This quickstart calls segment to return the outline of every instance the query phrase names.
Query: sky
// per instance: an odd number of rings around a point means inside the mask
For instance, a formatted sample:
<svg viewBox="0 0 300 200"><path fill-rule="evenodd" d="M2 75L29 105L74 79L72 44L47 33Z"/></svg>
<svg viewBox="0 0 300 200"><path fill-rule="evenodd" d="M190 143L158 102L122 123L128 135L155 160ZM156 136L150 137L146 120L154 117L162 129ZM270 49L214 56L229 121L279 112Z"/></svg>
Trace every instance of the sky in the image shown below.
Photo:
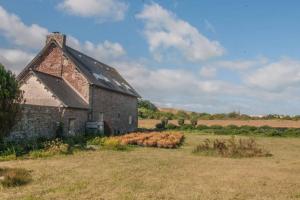
<svg viewBox="0 0 300 200"><path fill-rule="evenodd" d="M67 44L95 58L116 68L121 74L139 93L143 98L151 101L161 107L170 107L200 112L219 113L225 113L234 111L253 115L270 114L288 114L293 115L300 114L300 28L299 24L300 14L300 1L296 0L279 1L269 0L262 1L258 0L189 0L185 1L175 0L21 0L0 0L0 61L8 69L17 74L25 67L44 45L46 35L57 30L67 35Z"/></svg>

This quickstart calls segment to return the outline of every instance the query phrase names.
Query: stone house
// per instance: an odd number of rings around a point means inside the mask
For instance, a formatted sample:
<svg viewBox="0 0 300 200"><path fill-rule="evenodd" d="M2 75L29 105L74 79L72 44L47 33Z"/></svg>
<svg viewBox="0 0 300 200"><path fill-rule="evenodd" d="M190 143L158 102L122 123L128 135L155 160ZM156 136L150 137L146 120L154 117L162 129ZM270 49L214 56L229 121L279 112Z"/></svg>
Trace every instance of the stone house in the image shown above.
<svg viewBox="0 0 300 200"><path fill-rule="evenodd" d="M137 127L138 120L137 111L137 100L140 96L118 72L117 70L86 55L66 45L66 36L58 32L54 32L47 36L45 46L38 54L23 70L17 77L21 88L24 92L25 104L22 118L15 128L13 132L18 133L27 133L35 135L52 136L57 132L58 124L64 124L61 127L64 135L73 135L77 133L83 133L86 129L87 122L104 122L105 131L109 134L116 134L134 131Z"/></svg>

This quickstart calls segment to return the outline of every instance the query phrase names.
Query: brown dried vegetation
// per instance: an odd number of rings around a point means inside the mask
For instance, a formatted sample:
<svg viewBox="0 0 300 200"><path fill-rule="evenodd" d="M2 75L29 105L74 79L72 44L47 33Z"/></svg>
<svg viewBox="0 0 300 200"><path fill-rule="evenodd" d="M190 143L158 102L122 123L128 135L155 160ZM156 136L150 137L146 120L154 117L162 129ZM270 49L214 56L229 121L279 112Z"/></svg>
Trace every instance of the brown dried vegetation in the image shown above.
<svg viewBox="0 0 300 200"><path fill-rule="evenodd" d="M241 139L237 139L233 136L229 139L216 139L212 140L208 139L205 139L203 143L197 145L193 151L193 153L198 153L206 155L215 155L225 157L234 157L238 158L247 157L262 157L273 156L268 151L259 146L253 138Z"/></svg>
<svg viewBox="0 0 300 200"><path fill-rule="evenodd" d="M175 132L159 133L161 132L152 132L150 133L133 133L115 137L117 139L122 143L120 144L129 145L136 145L148 147L171 148L175 148L179 146L182 142L185 136L181 133Z"/></svg>

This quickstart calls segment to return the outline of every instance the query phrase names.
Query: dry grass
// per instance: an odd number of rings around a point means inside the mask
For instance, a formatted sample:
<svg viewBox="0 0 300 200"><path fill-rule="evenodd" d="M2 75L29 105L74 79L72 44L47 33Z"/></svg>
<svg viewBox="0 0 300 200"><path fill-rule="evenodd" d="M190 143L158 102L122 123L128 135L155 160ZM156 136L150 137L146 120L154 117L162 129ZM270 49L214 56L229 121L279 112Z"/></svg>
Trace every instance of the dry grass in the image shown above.
<svg viewBox="0 0 300 200"><path fill-rule="evenodd" d="M226 126L231 125L244 126L242 125L254 126L258 127L263 126L277 127L286 128L300 128L300 123L299 121L289 120L200 120L199 119L198 124L207 125L207 126L216 125ZM161 121L159 120L145 119L147 120L139 120L139 127L142 128L155 128L155 125ZM177 120L169 120L169 124L170 123L177 125ZM190 123L186 119L185 123Z"/></svg>
<svg viewBox="0 0 300 200"><path fill-rule="evenodd" d="M132 151L96 151L82 152L67 156L53 157L46 159L9 161L0 163L2 167L22 167L32 171L33 182L19 188L7 188L0 190L0 200L17 199L109 199L179 199L242 199L267 199L271 200L275 199L300 199L300 138L268 138L258 137L256 142L272 152L272 157L266 157L243 159L236 159L217 157L198 156L191 153L195 146L207 138L212 139L217 138L221 139L230 137L190 134L186 134L184 145L178 149L144 148L136 148Z"/></svg>
<svg viewBox="0 0 300 200"><path fill-rule="evenodd" d="M23 185L29 183L31 180L30 172L24 169L20 168L0 168L0 184L4 187L14 187Z"/></svg>
<svg viewBox="0 0 300 200"><path fill-rule="evenodd" d="M115 139L119 140L121 144L128 145L137 145L147 147L171 148L175 148L179 146L183 140L184 138L183 134L182 133L174 132L152 132L150 133L135 133L127 134L122 136L114 137Z"/></svg>
<svg viewBox="0 0 300 200"><path fill-rule="evenodd" d="M247 157L245 158L254 157L265 157L272 156L272 154L261 146L259 146L254 138L242 138L236 139L233 135L231 138L227 139L219 139L217 138L212 140L207 138L201 143L194 148L193 153L199 154L201 155L218 156L227 157L238 158L242 158Z"/></svg>

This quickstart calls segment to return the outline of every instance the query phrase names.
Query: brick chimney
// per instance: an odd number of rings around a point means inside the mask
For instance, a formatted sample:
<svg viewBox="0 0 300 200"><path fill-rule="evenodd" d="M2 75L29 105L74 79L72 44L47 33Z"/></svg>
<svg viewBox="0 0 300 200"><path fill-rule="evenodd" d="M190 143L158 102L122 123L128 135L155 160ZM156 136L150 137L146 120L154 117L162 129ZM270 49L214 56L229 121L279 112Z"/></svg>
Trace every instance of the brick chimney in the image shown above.
<svg viewBox="0 0 300 200"><path fill-rule="evenodd" d="M47 45L50 41L54 40L61 46L59 47L64 47L66 42L66 36L63 34L59 32L54 32L50 33L49 35L47 35L46 39L46 43Z"/></svg>

